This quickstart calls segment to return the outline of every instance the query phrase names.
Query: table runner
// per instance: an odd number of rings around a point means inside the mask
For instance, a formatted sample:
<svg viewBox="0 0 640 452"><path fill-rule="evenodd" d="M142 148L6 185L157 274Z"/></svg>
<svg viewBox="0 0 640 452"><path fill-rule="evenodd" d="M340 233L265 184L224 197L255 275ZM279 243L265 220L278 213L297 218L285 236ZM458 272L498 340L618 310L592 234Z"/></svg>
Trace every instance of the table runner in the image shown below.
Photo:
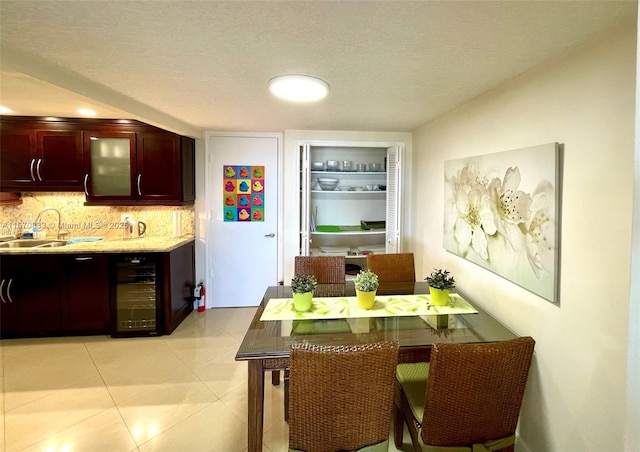
<svg viewBox="0 0 640 452"><path fill-rule="evenodd" d="M376 296L373 309L365 310L358 307L356 296L344 297L314 297L311 310L306 312L295 312L293 305L293 298L272 298L267 304L260 319L262 321L288 320L303 319L328 319L374 317L461 314L479 313L473 306L457 294L450 294L448 306L436 306L432 305L428 294L420 295L384 295Z"/></svg>

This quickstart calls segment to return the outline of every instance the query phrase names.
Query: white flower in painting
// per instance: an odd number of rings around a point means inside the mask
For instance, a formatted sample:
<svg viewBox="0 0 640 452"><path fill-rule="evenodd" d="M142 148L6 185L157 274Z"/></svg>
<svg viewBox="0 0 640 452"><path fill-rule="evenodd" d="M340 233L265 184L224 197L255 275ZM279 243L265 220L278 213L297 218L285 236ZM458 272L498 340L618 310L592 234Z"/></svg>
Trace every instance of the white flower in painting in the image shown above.
<svg viewBox="0 0 640 452"><path fill-rule="evenodd" d="M527 257L532 270L537 278L541 279L544 271L552 272L554 268L555 220L553 214L552 204L554 203L554 190L552 185L548 182L543 182L535 191L531 205L531 210L533 214L527 226L526 245Z"/></svg>
<svg viewBox="0 0 640 452"><path fill-rule="evenodd" d="M456 207L458 215L454 228L454 233L456 240L460 245L465 255L470 246L485 262L489 259L487 247L488 242L487 235L491 236L496 233L496 226L494 220L494 216L490 208L490 198L483 186L479 184L467 192L463 191L458 191L456 198Z"/></svg>
<svg viewBox="0 0 640 452"><path fill-rule="evenodd" d="M497 228L500 233L505 236L514 251L519 252L524 251L526 244L526 240L522 226L528 221L530 216L531 196L528 194L518 189L521 181L521 175L518 167L511 167L506 170L503 180L496 178L489 185L489 192L492 199L492 206L495 212Z"/></svg>
<svg viewBox="0 0 640 452"><path fill-rule="evenodd" d="M452 232L459 215L457 203L459 193L467 194L474 189L479 189L484 190L487 184L486 180L480 173L476 161L470 161L453 176L446 179L446 186L448 190L448 195L445 201L445 232Z"/></svg>
<svg viewBox="0 0 640 452"><path fill-rule="evenodd" d="M457 201L458 193L462 192L466 193L470 190L474 180L476 171L474 167L469 163L459 170L458 170L456 174L446 178L446 189L448 192L445 201L444 229L446 233L452 233L455 227L455 224L458 218Z"/></svg>

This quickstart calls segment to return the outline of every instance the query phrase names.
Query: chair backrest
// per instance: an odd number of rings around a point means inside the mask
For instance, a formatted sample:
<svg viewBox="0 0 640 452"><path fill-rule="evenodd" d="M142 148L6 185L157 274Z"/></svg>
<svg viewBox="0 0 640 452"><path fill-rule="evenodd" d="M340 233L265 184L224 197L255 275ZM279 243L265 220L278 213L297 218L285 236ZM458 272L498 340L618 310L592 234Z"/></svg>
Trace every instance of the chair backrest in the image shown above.
<svg viewBox="0 0 640 452"><path fill-rule="evenodd" d="M457 446L484 442L509 436L515 432L533 353L535 342L531 337L522 337L508 341L482 344L455 344L451 343L435 344L432 350L428 376L422 428L422 438L425 443L434 446Z"/></svg>
<svg viewBox="0 0 640 452"><path fill-rule="evenodd" d="M295 265L294 274L314 275L319 284L344 284L346 280L345 266L346 261L344 256L295 256Z"/></svg>
<svg viewBox="0 0 640 452"><path fill-rule="evenodd" d="M396 253L392 254L371 254L367 256L367 268L377 274L380 282L416 282L415 274L414 257L413 253Z"/></svg>
<svg viewBox="0 0 640 452"><path fill-rule="evenodd" d="M368 445L376 444L389 439L390 422L393 403L393 393L399 346L397 340L350 346L322 346L305 343L294 344L291 351L289 389L289 448L294 450L321 451L356 450Z"/></svg>
<svg viewBox="0 0 640 452"><path fill-rule="evenodd" d="M314 291L314 296L319 297L332 297L345 296L346 292L345 282L338 284L334 283L328 284L324 283L318 286Z"/></svg>

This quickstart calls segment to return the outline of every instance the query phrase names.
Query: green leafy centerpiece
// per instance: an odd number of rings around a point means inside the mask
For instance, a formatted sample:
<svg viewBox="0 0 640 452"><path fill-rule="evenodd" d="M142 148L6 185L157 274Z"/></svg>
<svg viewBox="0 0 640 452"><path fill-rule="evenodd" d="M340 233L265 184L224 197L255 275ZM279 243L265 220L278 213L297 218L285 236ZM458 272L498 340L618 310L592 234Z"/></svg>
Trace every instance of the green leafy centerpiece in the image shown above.
<svg viewBox="0 0 640 452"><path fill-rule="evenodd" d="M299 312L304 312L310 310L312 303L313 291L317 286L317 280L315 276L309 275L295 274L291 281L291 285L293 296L295 310Z"/></svg>
<svg viewBox="0 0 640 452"><path fill-rule="evenodd" d="M358 306L362 309L371 309L375 303L375 297L379 283L377 274L376 274L369 270L361 270L356 276L354 282Z"/></svg>
<svg viewBox="0 0 640 452"><path fill-rule="evenodd" d="M434 269L431 274L424 279L428 282L431 298L431 303L436 306L447 306L449 299L449 291L455 287L456 283L454 277L445 269Z"/></svg>

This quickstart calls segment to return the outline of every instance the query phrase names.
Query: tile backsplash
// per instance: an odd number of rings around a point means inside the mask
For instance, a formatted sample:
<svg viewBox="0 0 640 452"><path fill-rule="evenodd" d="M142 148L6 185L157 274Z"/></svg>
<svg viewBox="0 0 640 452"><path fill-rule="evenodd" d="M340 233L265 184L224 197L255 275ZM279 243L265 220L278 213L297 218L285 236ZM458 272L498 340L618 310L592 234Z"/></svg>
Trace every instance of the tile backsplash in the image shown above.
<svg viewBox="0 0 640 452"><path fill-rule="evenodd" d="M54 207L60 211L63 229L69 232L69 237L100 237L119 238L123 236L121 221L122 214L132 214L135 220L144 222L146 226L146 236L153 237L169 237L173 236L174 227L173 222L174 212L181 212L182 226L182 236L195 235L194 206L84 206L85 197L83 193L66 192L62 193L22 193L22 205L0 207L0 235L6 235L22 231L24 221L34 221L40 212L46 207ZM57 214L51 210L43 214L40 223L46 226L47 232L47 237L55 237L57 233L58 223Z"/></svg>

